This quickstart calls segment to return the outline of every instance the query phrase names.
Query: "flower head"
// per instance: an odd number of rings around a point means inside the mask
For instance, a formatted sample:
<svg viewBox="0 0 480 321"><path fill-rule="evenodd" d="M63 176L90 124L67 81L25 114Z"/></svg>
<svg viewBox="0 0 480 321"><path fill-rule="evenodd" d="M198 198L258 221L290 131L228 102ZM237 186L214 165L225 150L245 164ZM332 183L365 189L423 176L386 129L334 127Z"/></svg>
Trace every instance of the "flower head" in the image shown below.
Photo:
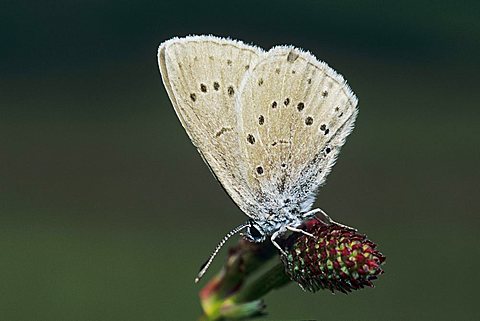
<svg viewBox="0 0 480 321"><path fill-rule="evenodd" d="M281 256L287 275L304 289L315 292L321 289L328 289L333 292L336 290L345 293L368 286L373 287L372 281L384 272L381 267L386 258L376 248L376 244L369 240L363 235L350 228L335 224L327 225L313 218L305 223L304 231L313 234L313 237L298 233L294 233L288 237L285 249L287 256Z"/></svg>

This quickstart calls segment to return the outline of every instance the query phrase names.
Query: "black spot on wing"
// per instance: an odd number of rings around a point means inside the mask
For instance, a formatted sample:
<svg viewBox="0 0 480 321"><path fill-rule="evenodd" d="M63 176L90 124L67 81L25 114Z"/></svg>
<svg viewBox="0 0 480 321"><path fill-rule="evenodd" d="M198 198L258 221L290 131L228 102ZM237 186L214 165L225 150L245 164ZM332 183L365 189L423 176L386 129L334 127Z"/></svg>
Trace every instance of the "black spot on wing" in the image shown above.
<svg viewBox="0 0 480 321"><path fill-rule="evenodd" d="M293 50L289 52L287 56L287 61L291 63L292 63L296 60L298 59L299 55L295 52Z"/></svg>
<svg viewBox="0 0 480 321"><path fill-rule="evenodd" d="M263 125L265 121L265 119L263 115L260 115L258 119L259 125Z"/></svg>
<svg viewBox="0 0 480 321"><path fill-rule="evenodd" d="M252 134L248 134L247 139L248 142L253 145L255 142L255 138Z"/></svg>

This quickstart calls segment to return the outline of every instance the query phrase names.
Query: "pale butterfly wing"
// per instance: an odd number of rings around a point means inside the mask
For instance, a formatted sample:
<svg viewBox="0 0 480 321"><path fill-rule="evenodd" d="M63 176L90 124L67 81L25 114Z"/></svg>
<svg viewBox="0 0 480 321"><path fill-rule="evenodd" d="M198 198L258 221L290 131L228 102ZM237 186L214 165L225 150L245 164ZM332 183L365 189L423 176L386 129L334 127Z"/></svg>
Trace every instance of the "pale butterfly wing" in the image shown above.
<svg viewBox="0 0 480 321"><path fill-rule="evenodd" d="M193 36L184 38L175 38L161 44L158 54L158 61L163 81L178 117L190 138L213 173L237 205L250 217L254 217L259 209L259 205L249 189L244 176L245 170L244 157L240 152L238 134L237 118L235 114L235 99L239 92L240 84L246 72L253 67L260 55L264 53L260 48L249 46L237 41L208 36Z"/></svg>
<svg viewBox="0 0 480 321"><path fill-rule="evenodd" d="M290 47L276 47L265 54L253 68L249 70L242 83L236 105L239 126L240 146L248 167L243 168L248 186L262 206L262 212L257 214L266 219L276 216L290 216L310 210L313 203L316 190L325 180L348 134L352 130L357 113L357 99L342 77L324 63L319 61L309 53Z"/></svg>

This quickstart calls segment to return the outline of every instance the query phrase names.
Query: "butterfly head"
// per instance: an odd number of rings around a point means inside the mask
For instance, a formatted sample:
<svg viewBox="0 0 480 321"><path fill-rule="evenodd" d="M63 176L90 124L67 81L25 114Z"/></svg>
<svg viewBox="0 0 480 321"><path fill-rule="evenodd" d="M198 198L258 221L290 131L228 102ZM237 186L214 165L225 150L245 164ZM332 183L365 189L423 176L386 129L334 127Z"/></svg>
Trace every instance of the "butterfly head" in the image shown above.
<svg viewBox="0 0 480 321"><path fill-rule="evenodd" d="M304 219L303 217L295 215L280 215L275 218L260 220L254 220L252 219L248 221L245 230L246 232L242 234L245 239L251 242L259 243L265 241L267 237L271 237L274 233L285 232L287 226L299 226Z"/></svg>

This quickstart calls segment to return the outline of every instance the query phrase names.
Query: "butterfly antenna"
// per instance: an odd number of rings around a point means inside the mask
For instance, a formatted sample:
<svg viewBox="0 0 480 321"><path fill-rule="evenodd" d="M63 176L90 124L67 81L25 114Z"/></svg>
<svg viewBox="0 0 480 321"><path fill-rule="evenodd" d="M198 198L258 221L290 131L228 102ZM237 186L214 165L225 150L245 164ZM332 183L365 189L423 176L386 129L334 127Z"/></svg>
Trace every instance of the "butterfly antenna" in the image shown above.
<svg viewBox="0 0 480 321"><path fill-rule="evenodd" d="M195 279L195 283L198 283L199 281L207 271L213 260L228 239L250 225L250 221L245 223L235 228L224 236L224 237L219 243L214 250L207 261L202 265L198 274L196 278Z"/></svg>

